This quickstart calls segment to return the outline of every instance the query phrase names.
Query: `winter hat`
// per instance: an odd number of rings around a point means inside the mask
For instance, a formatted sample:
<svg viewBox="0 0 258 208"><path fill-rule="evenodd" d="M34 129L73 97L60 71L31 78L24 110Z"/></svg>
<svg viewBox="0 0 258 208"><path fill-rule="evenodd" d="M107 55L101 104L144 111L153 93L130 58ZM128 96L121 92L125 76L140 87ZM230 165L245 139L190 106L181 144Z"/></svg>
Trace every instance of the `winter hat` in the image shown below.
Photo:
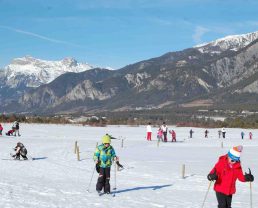
<svg viewBox="0 0 258 208"><path fill-rule="evenodd" d="M106 134L106 136L105 134L102 138L102 142L103 144L108 143L110 144L111 142L111 137L110 136Z"/></svg>
<svg viewBox="0 0 258 208"><path fill-rule="evenodd" d="M233 160L238 161L240 161L240 155L243 149L243 146L239 145L240 146L236 146L231 148L228 153L228 157Z"/></svg>

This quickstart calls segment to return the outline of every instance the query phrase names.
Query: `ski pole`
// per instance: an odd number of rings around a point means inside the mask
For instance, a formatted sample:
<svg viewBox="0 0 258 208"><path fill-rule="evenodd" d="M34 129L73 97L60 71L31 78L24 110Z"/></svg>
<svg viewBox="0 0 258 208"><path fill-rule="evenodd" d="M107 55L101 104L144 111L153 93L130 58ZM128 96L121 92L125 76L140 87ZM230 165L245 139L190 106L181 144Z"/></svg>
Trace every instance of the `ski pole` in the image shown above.
<svg viewBox="0 0 258 208"><path fill-rule="evenodd" d="M116 190L117 189L116 184L116 176L117 166L116 165L118 164L114 163L115 167L114 174L114 186L113 190Z"/></svg>
<svg viewBox="0 0 258 208"><path fill-rule="evenodd" d="M92 173L92 174L88 187L87 192L90 192L90 188L91 184L95 171L95 165L94 163L94 167Z"/></svg>
<svg viewBox="0 0 258 208"><path fill-rule="evenodd" d="M250 207L252 208L252 184L251 186L252 183L250 181Z"/></svg>
<svg viewBox="0 0 258 208"><path fill-rule="evenodd" d="M205 195L202 205L202 208L203 208L208 195L208 193L212 183L212 181L210 181L209 184L208 188Z"/></svg>

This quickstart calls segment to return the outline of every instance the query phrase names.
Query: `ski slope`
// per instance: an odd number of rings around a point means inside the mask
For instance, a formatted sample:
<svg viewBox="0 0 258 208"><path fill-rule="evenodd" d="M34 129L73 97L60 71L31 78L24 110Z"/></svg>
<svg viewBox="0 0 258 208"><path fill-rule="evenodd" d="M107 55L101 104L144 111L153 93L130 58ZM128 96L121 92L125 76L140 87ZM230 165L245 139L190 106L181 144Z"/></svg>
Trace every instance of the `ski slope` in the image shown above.
<svg viewBox="0 0 258 208"><path fill-rule="evenodd" d="M177 136L177 143L161 143L157 147L156 134L157 128L153 128L153 141L149 142L145 139L145 126L134 127L124 126L91 127L75 125L61 125L27 124L20 123L20 129L21 137L9 137L4 135L0 137L0 208L83 208L87 207L138 208L201 208L209 183L206 177L208 173L217 161L219 156L226 153L231 146L243 144L244 148L241 156L242 166L245 171L250 167L255 178L252 188L252 195L253 207L258 207L258 193L257 189L258 171L258 130L245 130L245 139L242 140L240 134L243 129L227 129L226 139L218 139L218 129L208 129L210 138L204 139L204 128L192 128L194 131L193 138L189 140L189 127L180 128L169 126L169 130L175 129ZM115 197L108 195L99 196L95 191L95 186L97 179L97 175L95 171L90 187L89 183L94 169L93 155L97 141L101 143L101 138L106 132L121 140L112 140L112 144L120 158L120 163L126 168L116 174L116 184L117 190L113 191ZM250 207L250 184L237 182L237 191L233 198L232 207L237 208ZM22 142L28 150L28 155L35 159L28 161L18 161L10 160L10 153L18 141ZM212 187L208 194L204 208L217 207L217 202ZM77 139L80 150L81 161L77 161L74 151L74 144ZM113 166L111 173L111 190L115 186ZM11 124L3 124L3 134L11 128ZM253 132L253 140L247 139L249 131ZM185 178L182 178L182 167L185 163ZM120 147L122 139L124 139L124 148ZM171 135L169 135L169 141L171 141ZM220 146L223 140L223 148Z"/></svg>

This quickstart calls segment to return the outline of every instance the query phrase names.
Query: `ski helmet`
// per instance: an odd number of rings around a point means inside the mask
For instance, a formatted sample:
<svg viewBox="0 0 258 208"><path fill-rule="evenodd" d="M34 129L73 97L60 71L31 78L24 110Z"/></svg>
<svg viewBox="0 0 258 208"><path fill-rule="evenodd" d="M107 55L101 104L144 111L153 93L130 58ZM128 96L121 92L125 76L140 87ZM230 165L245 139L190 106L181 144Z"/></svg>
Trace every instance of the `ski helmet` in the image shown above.
<svg viewBox="0 0 258 208"><path fill-rule="evenodd" d="M110 136L106 134L106 136L105 134L102 138L102 142L103 144L107 143L110 144L111 142L111 137Z"/></svg>

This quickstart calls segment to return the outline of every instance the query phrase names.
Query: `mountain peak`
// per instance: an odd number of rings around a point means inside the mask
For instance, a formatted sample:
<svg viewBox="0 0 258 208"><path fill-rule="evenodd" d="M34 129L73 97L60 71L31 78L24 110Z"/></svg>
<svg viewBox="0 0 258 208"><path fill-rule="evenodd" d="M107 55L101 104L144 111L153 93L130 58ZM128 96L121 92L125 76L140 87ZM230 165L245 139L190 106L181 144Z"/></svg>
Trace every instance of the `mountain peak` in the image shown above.
<svg viewBox="0 0 258 208"><path fill-rule="evenodd" d="M69 57L64 58L61 62L66 66L71 67L76 67L78 64L77 60L73 59L75 58Z"/></svg>
<svg viewBox="0 0 258 208"><path fill-rule="evenodd" d="M204 53L220 53L227 50L237 51L242 48L248 45L252 42L258 39L258 31L254 32L245 34L237 35L230 35L223 38L218 39L214 41L208 43L200 44L193 47L196 48L201 52Z"/></svg>
<svg viewBox="0 0 258 208"><path fill-rule="evenodd" d="M16 84L16 77L19 77L20 80L22 75L27 82L26 86L33 87L37 87L43 84L49 83L59 76L65 73L70 72L80 72L88 70L94 68L88 64L79 63L73 58L67 57L60 61L50 61L38 59L28 55L20 58L15 58L11 63L4 68L5 73L9 81L11 86Z"/></svg>

